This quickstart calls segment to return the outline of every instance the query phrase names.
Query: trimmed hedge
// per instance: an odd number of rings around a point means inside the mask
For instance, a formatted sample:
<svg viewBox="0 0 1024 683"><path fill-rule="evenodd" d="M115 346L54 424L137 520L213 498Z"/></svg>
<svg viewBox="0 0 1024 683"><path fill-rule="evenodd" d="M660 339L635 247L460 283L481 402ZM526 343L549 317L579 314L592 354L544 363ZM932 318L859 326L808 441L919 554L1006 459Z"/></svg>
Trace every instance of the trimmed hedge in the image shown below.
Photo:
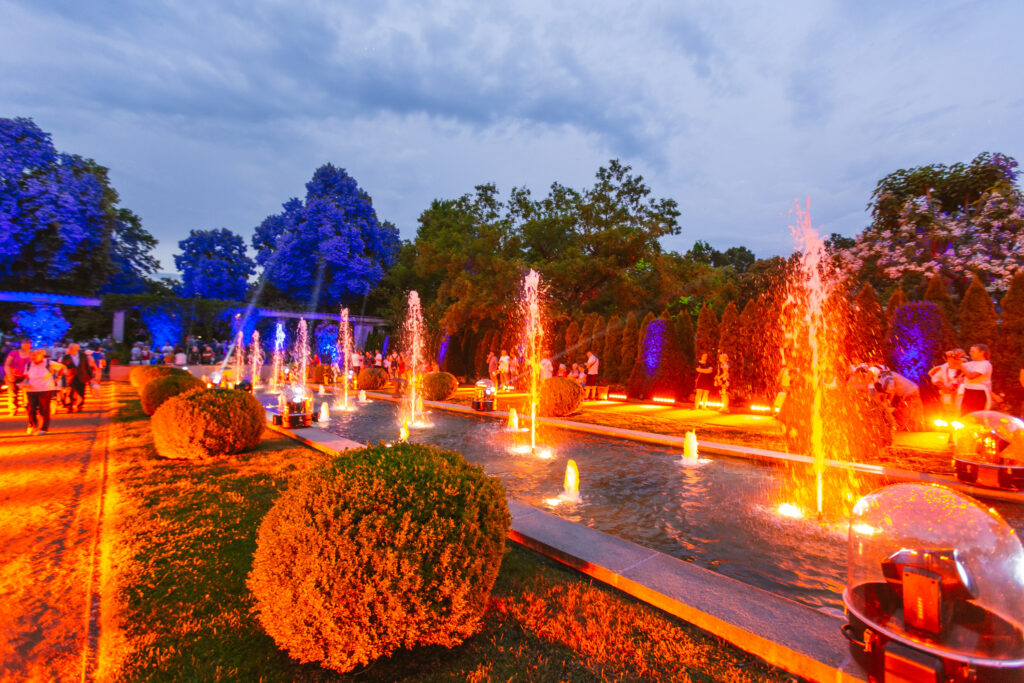
<svg viewBox="0 0 1024 683"><path fill-rule="evenodd" d="M151 417L163 403L175 396L192 390L204 388L205 384L199 379L187 373L180 375L176 373L158 377L147 382L141 387L140 394L142 410Z"/></svg>
<svg viewBox="0 0 1024 683"><path fill-rule="evenodd" d="M153 415L151 422L155 446L159 454L166 458L194 459L252 450L258 445L265 426L265 410L260 401L247 392L227 389L210 389L180 394L164 402Z"/></svg>
<svg viewBox="0 0 1024 683"><path fill-rule="evenodd" d="M422 381L422 393L425 400L443 401L449 398L454 394L458 387L458 381L452 374L445 372L438 372L425 375Z"/></svg>
<svg viewBox="0 0 1024 683"><path fill-rule="evenodd" d="M379 390L384 388L387 384L389 380L389 375L383 368L375 367L361 369L357 378L357 385L359 389L368 390Z"/></svg>
<svg viewBox="0 0 1024 683"><path fill-rule="evenodd" d="M553 377L542 381L538 409L540 415L554 417L569 416L578 410L585 394L585 390L575 381L561 377Z"/></svg>
<svg viewBox="0 0 1024 683"><path fill-rule="evenodd" d="M503 485L455 452L420 444L407 443L350 451L306 475L281 496L261 523L249 583L261 625L279 646L300 662L314 662L344 673L400 649L426 645L456 646L478 631L503 556L510 520Z"/></svg>
<svg viewBox="0 0 1024 683"><path fill-rule="evenodd" d="M162 365L139 365L133 367L129 374L129 380L131 384L135 389L140 391L145 384L157 378L173 375L190 375L187 371L177 367Z"/></svg>

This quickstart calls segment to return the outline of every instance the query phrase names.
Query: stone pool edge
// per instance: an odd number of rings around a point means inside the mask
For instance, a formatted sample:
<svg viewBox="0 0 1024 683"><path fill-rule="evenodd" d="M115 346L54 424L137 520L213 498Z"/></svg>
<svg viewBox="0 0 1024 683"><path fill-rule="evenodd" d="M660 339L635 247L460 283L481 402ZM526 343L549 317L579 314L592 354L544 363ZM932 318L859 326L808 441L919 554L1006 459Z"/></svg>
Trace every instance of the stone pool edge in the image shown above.
<svg viewBox="0 0 1024 683"><path fill-rule="evenodd" d="M1024 505L1024 493L979 487L964 483L952 477L855 462L850 463L828 460L828 466L900 481L936 483L961 491L977 498L985 498ZM659 445L684 448L684 437L680 437L554 418L538 417L539 423L568 430ZM813 458L784 452L698 439L698 445L702 452L764 462L786 462L813 465ZM424 405L455 413L495 419L507 419L508 413L504 411L476 411L466 406L437 401L424 401ZM366 392L374 399L396 402L401 400L388 394L377 392Z"/></svg>
<svg viewBox="0 0 1024 683"><path fill-rule="evenodd" d="M840 632L844 620L706 569L560 517L509 498L512 523L508 536L509 540L578 571L725 640L743 650L793 674L812 681L854 682L867 679L850 655L847 642ZM331 456L365 445L340 437L316 426L296 431L269 424L270 429Z"/></svg>

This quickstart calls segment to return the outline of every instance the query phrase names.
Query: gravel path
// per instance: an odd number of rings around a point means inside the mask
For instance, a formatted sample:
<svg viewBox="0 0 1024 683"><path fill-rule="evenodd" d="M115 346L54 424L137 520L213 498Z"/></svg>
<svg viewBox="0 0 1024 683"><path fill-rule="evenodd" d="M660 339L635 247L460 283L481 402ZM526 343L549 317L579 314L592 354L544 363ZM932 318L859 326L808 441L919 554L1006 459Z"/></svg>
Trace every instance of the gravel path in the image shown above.
<svg viewBox="0 0 1024 683"><path fill-rule="evenodd" d="M91 680L98 637L98 533L107 474L107 445L109 421L115 388L106 384L99 398L89 397L81 414L55 413L48 435L26 436L24 411L15 417L0 417L0 615L0 681L58 681Z"/></svg>

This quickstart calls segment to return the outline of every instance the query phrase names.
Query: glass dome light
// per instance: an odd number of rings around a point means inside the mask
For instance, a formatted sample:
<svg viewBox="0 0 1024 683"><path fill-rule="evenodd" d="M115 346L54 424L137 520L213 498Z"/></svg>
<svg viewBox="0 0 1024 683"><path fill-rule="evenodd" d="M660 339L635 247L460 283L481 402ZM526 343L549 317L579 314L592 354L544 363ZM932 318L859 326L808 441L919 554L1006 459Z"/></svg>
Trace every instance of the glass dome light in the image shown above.
<svg viewBox="0 0 1024 683"><path fill-rule="evenodd" d="M897 642L897 647L907 646L956 667L1008 672L1024 681L1024 550L1015 530L995 511L950 488L933 484L897 484L880 489L862 498L852 510L849 532L848 576L843 598L850 615L850 628L861 634L862 641Z"/></svg>

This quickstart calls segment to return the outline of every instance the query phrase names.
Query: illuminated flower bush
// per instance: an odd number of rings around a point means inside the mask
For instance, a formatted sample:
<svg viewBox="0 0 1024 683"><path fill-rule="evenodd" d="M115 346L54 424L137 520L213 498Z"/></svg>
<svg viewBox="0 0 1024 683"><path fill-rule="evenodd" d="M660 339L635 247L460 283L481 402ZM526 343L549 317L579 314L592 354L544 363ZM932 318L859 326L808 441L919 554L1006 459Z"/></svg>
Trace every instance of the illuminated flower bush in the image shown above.
<svg viewBox="0 0 1024 683"><path fill-rule="evenodd" d="M389 377L387 372L381 368L374 367L360 369L357 379L357 384L359 389L372 390L379 390L384 388L389 381Z"/></svg>
<svg viewBox="0 0 1024 683"><path fill-rule="evenodd" d="M205 384L199 379L187 373L175 373L157 377L143 384L140 391L141 407L146 414L152 416L163 403L177 395L193 390L205 388Z"/></svg>
<svg viewBox="0 0 1024 683"><path fill-rule="evenodd" d="M916 383L935 365L941 361L944 352L951 343L951 336L941 311L935 304L928 302L914 302L901 307L896 311L890 326L888 341L891 363L894 370Z"/></svg>
<svg viewBox="0 0 1024 683"><path fill-rule="evenodd" d="M141 393L144 386L149 382L158 378L174 375L179 376L189 375L190 376L188 372L180 368L168 366L139 365L132 368L129 374L129 381L132 386Z"/></svg>
<svg viewBox="0 0 1024 683"><path fill-rule="evenodd" d="M47 347L62 339L70 327L70 323L64 318L59 307L51 305L40 305L33 308L20 311L13 316L15 333L20 337L31 339L34 347Z"/></svg>
<svg viewBox="0 0 1024 683"><path fill-rule="evenodd" d="M344 673L400 649L427 645L456 646L478 631L501 562L510 521L503 485L457 453L421 444L403 444L349 451L307 475L282 495L260 525L249 585L262 626L280 647L300 662L314 662Z"/></svg>
<svg viewBox="0 0 1024 683"><path fill-rule="evenodd" d="M454 394L458 387L458 381L452 374L445 372L429 373L422 379L422 393L425 400L443 401L449 398Z"/></svg>
<svg viewBox="0 0 1024 683"><path fill-rule="evenodd" d="M213 389L180 394L163 403L152 416L151 424L155 446L159 454L166 458L195 459L253 450L259 443L266 421L265 409L256 398L247 392L224 389Z"/></svg>
<svg viewBox="0 0 1024 683"><path fill-rule="evenodd" d="M561 377L553 377L545 380L541 383L540 398L538 408L540 415L558 417L574 414L579 408L584 396L584 390L577 382Z"/></svg>

